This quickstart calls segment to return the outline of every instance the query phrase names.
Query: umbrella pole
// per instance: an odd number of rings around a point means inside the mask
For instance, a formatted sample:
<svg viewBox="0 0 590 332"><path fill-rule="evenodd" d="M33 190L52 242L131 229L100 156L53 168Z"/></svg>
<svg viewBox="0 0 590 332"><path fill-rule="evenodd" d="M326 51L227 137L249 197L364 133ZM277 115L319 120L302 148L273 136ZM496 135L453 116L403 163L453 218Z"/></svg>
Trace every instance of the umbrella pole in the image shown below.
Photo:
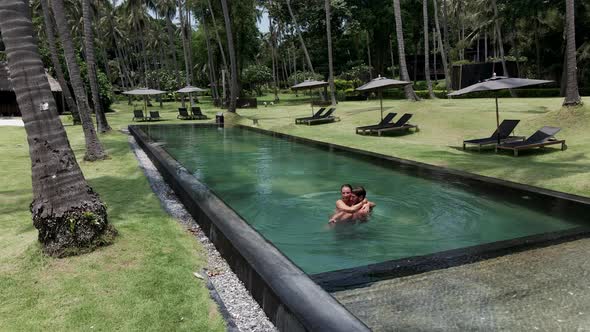
<svg viewBox="0 0 590 332"><path fill-rule="evenodd" d="M382 92L383 91L379 90L380 104L381 117L381 121L383 121L383 107L382 96Z"/></svg>
<svg viewBox="0 0 590 332"><path fill-rule="evenodd" d="M499 123L499 112L498 101L498 97L496 93L495 95L496 111L497 129L497 134L498 144L500 144L500 140Z"/></svg>
<svg viewBox="0 0 590 332"><path fill-rule="evenodd" d="M313 102L313 96L311 87L309 91L310 95L311 105L311 110L312 116L314 115Z"/></svg>
<svg viewBox="0 0 590 332"><path fill-rule="evenodd" d="M144 116L147 117L147 96L144 95Z"/></svg>

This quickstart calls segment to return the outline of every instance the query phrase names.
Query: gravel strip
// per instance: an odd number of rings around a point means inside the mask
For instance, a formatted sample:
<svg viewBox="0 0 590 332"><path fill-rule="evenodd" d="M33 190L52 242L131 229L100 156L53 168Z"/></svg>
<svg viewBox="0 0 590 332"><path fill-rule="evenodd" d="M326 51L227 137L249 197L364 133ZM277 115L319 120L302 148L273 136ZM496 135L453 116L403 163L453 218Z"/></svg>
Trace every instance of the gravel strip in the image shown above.
<svg viewBox="0 0 590 332"><path fill-rule="evenodd" d="M138 161L140 167L148 179L152 189L159 198L164 209L185 227L206 249L208 257L208 266L205 277L209 280L213 299L220 298L223 303L219 303L222 313L227 312L230 317L224 316L227 322L228 331L236 331L235 325L239 331L254 331L258 332L277 331L274 325L270 322L261 308L231 269L192 217L186 210L173 191L165 182L147 155L137 144L133 136L129 135L129 143Z"/></svg>

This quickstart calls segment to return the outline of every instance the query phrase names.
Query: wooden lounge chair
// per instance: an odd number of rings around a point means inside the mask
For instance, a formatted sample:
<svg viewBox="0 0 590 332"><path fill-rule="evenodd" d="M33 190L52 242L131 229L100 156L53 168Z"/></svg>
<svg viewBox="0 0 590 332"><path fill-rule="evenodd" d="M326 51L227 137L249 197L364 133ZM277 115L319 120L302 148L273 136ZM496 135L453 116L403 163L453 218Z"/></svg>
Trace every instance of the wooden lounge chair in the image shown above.
<svg viewBox="0 0 590 332"><path fill-rule="evenodd" d="M132 120L133 121L144 121L148 120L144 115L142 110L134 110L133 112L134 114Z"/></svg>
<svg viewBox="0 0 590 332"><path fill-rule="evenodd" d="M358 127L356 129L356 133L359 134L359 130L361 133L367 130L373 129L377 128L390 124L391 120L397 115L397 113L393 113L391 112L386 115L381 122L375 125L371 125Z"/></svg>
<svg viewBox="0 0 590 332"><path fill-rule="evenodd" d="M315 119L321 117L321 113L326 109L323 107L322 107L314 114L310 117L306 117L298 118L295 119L295 123L298 124L302 122L303 121L311 119Z"/></svg>
<svg viewBox="0 0 590 332"><path fill-rule="evenodd" d="M463 150L465 150L467 145L477 145L479 151L482 146L490 145L494 145L498 144L498 140L501 143L505 143L513 141L522 141L527 137L521 136L509 136L514 130L520 120L503 120L498 127L490 137L484 138L467 140L463 141Z"/></svg>
<svg viewBox="0 0 590 332"><path fill-rule="evenodd" d="M186 108L178 108L179 114L177 115L177 119L185 120L189 120L193 118L189 115L189 114Z"/></svg>
<svg viewBox="0 0 590 332"><path fill-rule="evenodd" d="M336 109L334 108L330 108L325 114L319 117L314 119L310 119L302 121L301 123L304 123L308 125L322 124L325 123L333 122L337 120L340 121L340 118L332 115Z"/></svg>
<svg viewBox="0 0 590 332"><path fill-rule="evenodd" d="M150 117L147 119L150 121L157 121L162 120L162 119L159 114L159 111L150 111Z"/></svg>
<svg viewBox="0 0 590 332"><path fill-rule="evenodd" d="M192 119L203 120L209 118L204 114L203 114L200 107L191 107Z"/></svg>
<svg viewBox="0 0 590 332"><path fill-rule="evenodd" d="M414 128L416 132L419 130L417 125L414 125L407 123L414 114L406 113L399 119L395 123L386 125L376 128L365 131L362 133L368 132L369 134L376 133L380 136L383 132L394 131L408 130Z"/></svg>
<svg viewBox="0 0 590 332"><path fill-rule="evenodd" d="M554 135L562 129L558 127L554 127L546 126L536 132L524 141L510 142L500 144L496 146L496 153L499 149L504 150L513 150L514 156L518 156L519 151L531 149L536 148L540 148L544 147L548 145L561 144L561 151L565 150L567 147L564 140L559 140L555 139Z"/></svg>

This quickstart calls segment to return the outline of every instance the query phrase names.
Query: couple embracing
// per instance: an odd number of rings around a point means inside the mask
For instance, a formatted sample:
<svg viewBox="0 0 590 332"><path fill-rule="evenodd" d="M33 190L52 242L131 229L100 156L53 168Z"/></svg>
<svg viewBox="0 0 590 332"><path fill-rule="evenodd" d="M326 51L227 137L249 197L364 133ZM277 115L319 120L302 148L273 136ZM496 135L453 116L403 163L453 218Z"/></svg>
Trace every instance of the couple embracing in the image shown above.
<svg viewBox="0 0 590 332"><path fill-rule="evenodd" d="M336 211L330 218L329 223L335 223L343 221L349 221L356 220L365 221L375 204L366 200L366 192L362 185L354 188L349 184L345 184L341 186L341 198L336 203Z"/></svg>

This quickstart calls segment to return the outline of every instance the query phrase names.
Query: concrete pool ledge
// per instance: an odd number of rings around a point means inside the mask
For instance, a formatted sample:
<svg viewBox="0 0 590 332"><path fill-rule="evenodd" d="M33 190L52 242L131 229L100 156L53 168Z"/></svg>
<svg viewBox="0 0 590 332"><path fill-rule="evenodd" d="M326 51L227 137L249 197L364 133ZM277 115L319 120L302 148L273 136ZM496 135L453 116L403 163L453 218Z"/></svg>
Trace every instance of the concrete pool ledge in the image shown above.
<svg viewBox="0 0 590 332"><path fill-rule="evenodd" d="M223 202L156 143L152 141L138 126L131 125L129 130L185 206L214 244L233 270L278 329L282 331L369 331L368 327L354 316L336 300L313 281L287 258L274 246L253 229L236 213Z"/></svg>

